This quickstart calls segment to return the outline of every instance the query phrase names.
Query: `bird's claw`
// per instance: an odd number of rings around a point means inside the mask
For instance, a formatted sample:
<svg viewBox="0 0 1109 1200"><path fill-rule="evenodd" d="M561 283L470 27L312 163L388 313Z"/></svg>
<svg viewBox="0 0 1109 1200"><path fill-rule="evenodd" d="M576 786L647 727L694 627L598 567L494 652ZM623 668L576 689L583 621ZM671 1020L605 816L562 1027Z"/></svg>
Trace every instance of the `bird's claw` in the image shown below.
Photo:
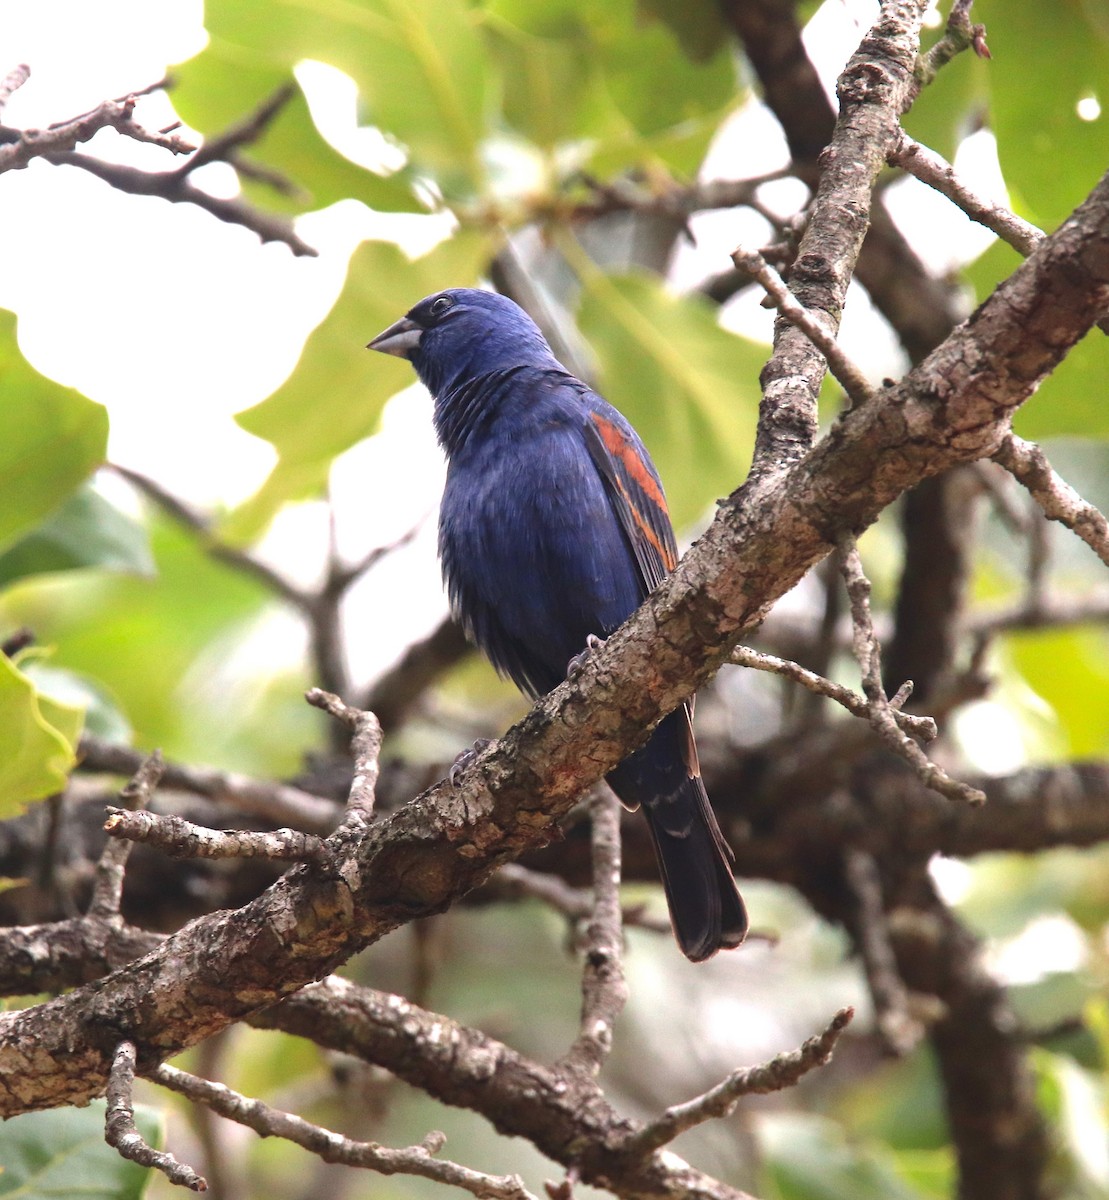
<svg viewBox="0 0 1109 1200"><path fill-rule="evenodd" d="M460 786L461 777L465 770L469 768L483 750L493 743L491 738L478 738L473 742L472 746L460 752L454 760L449 770L448 780L452 787L456 788Z"/></svg>
<svg viewBox="0 0 1109 1200"><path fill-rule="evenodd" d="M571 658L567 666L567 678L572 679L579 674L593 654L603 648L605 644L605 640L594 634L588 634L586 641L586 647L579 653Z"/></svg>

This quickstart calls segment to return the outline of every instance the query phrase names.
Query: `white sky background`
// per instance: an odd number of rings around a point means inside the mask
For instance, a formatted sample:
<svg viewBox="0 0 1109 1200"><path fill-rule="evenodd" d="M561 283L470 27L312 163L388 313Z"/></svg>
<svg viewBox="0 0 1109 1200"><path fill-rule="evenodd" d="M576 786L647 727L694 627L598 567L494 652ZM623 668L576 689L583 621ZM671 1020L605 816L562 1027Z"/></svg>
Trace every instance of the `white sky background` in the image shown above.
<svg viewBox="0 0 1109 1200"><path fill-rule="evenodd" d="M439 217L378 217L353 200L299 220L298 230L321 251L319 259L295 258L284 244L261 245L255 235L190 206L119 194L88 174L35 161L27 170L4 175L0 202L6 234L0 252L0 305L18 312L20 347L37 369L107 405L111 418L110 455L199 505L235 504L256 490L274 461L270 446L238 429L232 415L269 395L293 369L308 331L325 315L340 290L350 252L363 236L396 237L410 253L420 253L446 231ZM353 596L347 624L357 676L370 675L394 659L407 641L433 626L445 610L434 560L434 515L443 472L425 395L412 388L387 407L382 434L343 456L333 477L342 549L351 557L396 538L427 517L417 542L378 569ZM31 80L9 101L4 120L16 126L44 126L151 83L204 46L201 4L196 0L0 0L5 71L21 61L31 64ZM913 180L889 189L897 213L929 236L921 251L944 247L943 269L976 256L990 237ZM767 227L753 214L728 212L695 217L696 248L682 247L674 264L673 285L687 288L725 264L738 239L755 248L766 241ZM708 172L731 174L737 161L752 175L786 162L785 142L765 109L752 101L731 121L708 158ZM807 29L806 42L829 87L877 9L863 0L829 0ZM374 135L354 130L354 85L331 69L309 68L298 73L329 136L352 153L374 153ZM269 557L294 576L312 577L324 542L323 507L299 505L281 517L264 545ZM874 379L901 372L905 364L893 337L856 288L846 310L841 340ZM303 651L291 619L258 632L242 653L270 669ZM168 153L105 130L85 147L92 153L157 170L170 166ZM990 140L980 134L960 157L959 167L981 191L1002 194ZM723 313L725 325L769 339L770 316L752 290ZM156 129L175 119L167 96L141 100L136 119ZM217 164L198 172L197 180L215 191L235 186L230 170ZM783 184L766 199L788 214L798 198Z"/></svg>

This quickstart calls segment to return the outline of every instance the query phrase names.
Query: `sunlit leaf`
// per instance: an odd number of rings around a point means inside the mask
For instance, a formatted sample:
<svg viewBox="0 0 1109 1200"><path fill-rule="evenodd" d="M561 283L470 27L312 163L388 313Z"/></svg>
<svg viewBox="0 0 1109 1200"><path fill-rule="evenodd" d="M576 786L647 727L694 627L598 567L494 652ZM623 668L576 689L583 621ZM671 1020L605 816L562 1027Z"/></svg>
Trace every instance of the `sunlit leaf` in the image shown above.
<svg viewBox="0 0 1109 1200"><path fill-rule="evenodd" d="M1100 94L1103 109L1109 99L1106 88L1109 53L1109 21L1096 15L1097 6L1078 0L1054 0L1048 20L1037 6L1000 0L983 0L974 7L973 20L986 23L993 60L990 65L990 122L997 136L1002 170L1023 214L1048 230L1055 228L1092 189L1106 168L1106 147L1109 143L1109 118L1104 111L1098 120L1086 121L1079 116L1078 103L1086 96Z"/></svg>
<svg viewBox="0 0 1109 1200"><path fill-rule="evenodd" d="M478 147L485 130L488 89L493 78L477 29L477 12L464 0L322 0L308 9L292 0L278 0L266 6L264 20L252 0L221 0L208 6L205 24L224 49L220 52L289 72L300 60L313 59L336 66L351 76L359 86L369 121L403 142L418 165L467 180L471 188L482 178Z"/></svg>
<svg viewBox="0 0 1109 1200"><path fill-rule="evenodd" d="M750 463L759 394L758 377L767 351L718 327L715 309L699 296L674 297L656 280L644 274L607 277L594 269L587 272L578 320L599 361L599 391L631 420L646 444L662 477L675 525L680 529L700 517L714 500L735 490Z"/></svg>
<svg viewBox="0 0 1109 1200"><path fill-rule="evenodd" d="M140 1200L149 1181L149 1170L126 1159L104 1141L105 1101L95 1101L84 1108L62 1108L22 1114L0 1124L0 1197L10 1196L25 1200L57 1200L61 1197L79 1197L83 1200ZM135 1105L135 1125L148 1144L160 1148L163 1138L162 1116L157 1110L141 1105Z"/></svg>
<svg viewBox="0 0 1109 1200"><path fill-rule="evenodd" d="M246 430L273 443L281 459L259 493L233 515L225 527L230 536L245 539L255 536L283 502L312 494L323 488L332 459L375 430L385 401L415 378L409 363L365 351L366 343L426 294L441 287L473 285L490 256L490 242L482 235L458 233L415 262L408 259L393 243L365 242L352 257L345 286L334 308L308 339L298 365L286 383L264 402L238 415L237 420Z"/></svg>
<svg viewBox="0 0 1109 1200"><path fill-rule="evenodd" d="M84 568L94 568L150 575L154 569L147 533L142 525L116 508L91 487L84 487L72 495L44 522L0 555L0 586L25 576Z"/></svg>
<svg viewBox="0 0 1109 1200"><path fill-rule="evenodd" d="M0 654L0 817L12 816L27 802L44 798L62 790L75 760L75 747L81 726L82 710L61 703L39 693L30 679L6 656Z"/></svg>
<svg viewBox="0 0 1109 1200"><path fill-rule="evenodd" d="M175 107L185 121L211 138L247 118L252 111L282 88L291 85L293 94L260 138L249 146L250 158L280 173L295 189L290 193L281 192L262 182L244 178L244 190L253 201L268 210L304 211L309 208L321 208L351 196L380 211L422 212L424 207L415 197L407 172L384 176L355 164L330 145L318 131L300 87L295 82L291 69L302 56L287 63L274 63L249 45L245 46L214 37L202 53L173 70L176 82L173 94ZM218 5L210 7L211 19L218 25Z"/></svg>
<svg viewBox="0 0 1109 1200"><path fill-rule="evenodd" d="M104 459L108 427L107 410L73 390L65 388L39 374L25 361L16 344L16 319L13 313L0 310L0 393L3 397L3 435L0 439L0 549L46 518Z"/></svg>

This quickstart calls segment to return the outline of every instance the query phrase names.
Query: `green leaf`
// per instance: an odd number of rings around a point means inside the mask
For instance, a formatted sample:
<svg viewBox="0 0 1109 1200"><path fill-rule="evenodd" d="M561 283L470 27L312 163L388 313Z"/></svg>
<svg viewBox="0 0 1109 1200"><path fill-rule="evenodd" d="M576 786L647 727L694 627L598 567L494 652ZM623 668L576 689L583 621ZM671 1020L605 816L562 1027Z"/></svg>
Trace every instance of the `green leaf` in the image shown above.
<svg viewBox="0 0 1109 1200"><path fill-rule="evenodd" d="M259 140L249 146L248 157L278 171L296 186L299 191L286 195L259 181L243 178L243 187L248 198L267 209L301 212L311 207L321 208L351 196L380 211L420 212L425 209L413 192L408 172L382 176L349 160L326 141L316 126L301 88L294 82L292 67L301 56L287 64L273 65L249 46L241 46L213 36L207 48L192 60L175 68L174 106L186 122L210 138L247 117L252 110L284 86L293 85L293 94Z"/></svg>
<svg viewBox="0 0 1109 1200"><path fill-rule="evenodd" d="M116 699L103 685L90 677L36 660L31 661L21 656L19 665L38 691L40 696L83 712L83 724L73 739L74 745L80 733L85 731L102 739L122 744L130 743L133 732Z"/></svg>
<svg viewBox="0 0 1109 1200"><path fill-rule="evenodd" d="M898 1173L893 1156L881 1145L849 1142L838 1125L827 1119L798 1113L779 1113L761 1117L756 1127L756 1135L763 1153L764 1180L759 1191L778 1200L919 1200L926 1193L916 1189Z"/></svg>
<svg viewBox="0 0 1109 1200"><path fill-rule="evenodd" d="M3 436L0 440L0 549L6 547L22 533L40 522L104 460L109 420L104 407L40 375L25 361L16 344L16 315L0 310L0 394L3 398Z"/></svg>
<svg viewBox="0 0 1109 1200"><path fill-rule="evenodd" d="M628 418L643 438L663 480L674 524L680 529L701 517L714 500L735 490L750 462L759 396L758 377L768 350L721 329L709 302L698 296L674 297L658 279L641 273L611 277L584 263L579 251L575 265L582 268L584 291L578 316L581 329L596 353L599 364L598 390Z"/></svg>
<svg viewBox="0 0 1109 1200"><path fill-rule="evenodd" d="M147 533L143 526L116 508L91 487L85 486L75 493L41 525L0 555L0 586L29 575L85 568L96 568L150 575L154 569Z"/></svg>
<svg viewBox="0 0 1109 1200"><path fill-rule="evenodd" d="M218 0L207 7L205 25L222 46L221 54L240 56L240 61L282 69L287 77L295 64L308 58L340 67L356 81L365 100L370 121L405 144L415 165L467 181L472 189L482 178L478 148L486 129L487 92L494 76L477 31L478 13L466 0L319 0L308 8L296 0L277 0L267 5L262 20L255 0Z"/></svg>
<svg viewBox="0 0 1109 1200"><path fill-rule="evenodd" d="M75 762L75 749L81 726L82 710L51 699L39 693L31 680L12 660L0 654L0 819L15 815L24 804L47 797L64 789L68 774Z"/></svg>
<svg viewBox="0 0 1109 1200"><path fill-rule="evenodd" d="M268 736L268 729L250 732L257 715L257 694L241 700L230 717L212 681L213 669L193 670L206 653L226 659L242 641L246 631L272 600L263 584L209 558L195 536L157 517L151 522L152 547L157 567L156 577L74 572L22 581L4 596L4 611L12 624L30 626L55 648L50 666L93 678L126 714L140 746L161 745L168 755L250 771L264 765L252 756L255 738ZM285 745L285 763L295 764L296 745ZM301 698L290 691L290 704L304 708ZM220 719L208 718L218 707Z"/></svg>
<svg viewBox="0 0 1109 1200"><path fill-rule="evenodd" d="M1095 627L1069 630L1012 634L1006 638L1006 650L1030 687L1042 697L1052 709L1066 739L1070 758L1095 757L1109 751L1109 652L1109 633Z"/></svg>
<svg viewBox="0 0 1109 1200"><path fill-rule="evenodd" d="M429 292L448 286L465 286L475 282L491 256L490 240L482 234L458 233L413 263L391 242L365 242L352 256L345 287L331 312L310 336L294 372L280 389L260 404L239 414L236 419L246 430L273 443L281 459L260 491L226 521L225 534L242 541L252 538L265 526L281 503L313 494L324 486L331 463L336 456L376 430L385 401L416 378L409 363L365 351L366 343Z"/></svg>
<svg viewBox="0 0 1109 1200"><path fill-rule="evenodd" d="M973 20L985 22L993 59L990 65L991 122L996 135L1003 174L1021 213L1045 229L1054 229L1092 189L1105 170L1108 119L1104 112L1097 121L1083 121L1076 108L1083 96L1099 93L1103 107L1108 100L1106 63L1109 59L1109 21L1085 0L1054 0L1048 16L1039 6L1000 0L983 0L974 7Z"/></svg>
<svg viewBox="0 0 1109 1200"><path fill-rule="evenodd" d="M62 1108L24 1114L5 1121L0 1127L0 1197L10 1196L25 1200L57 1200L61 1197L79 1197L83 1200L141 1200L149 1179L149 1170L125 1159L104 1141L105 1101L95 1101L84 1108ZM163 1123L160 1111L138 1104L135 1109L136 1127L150 1146L160 1147L163 1139Z"/></svg>

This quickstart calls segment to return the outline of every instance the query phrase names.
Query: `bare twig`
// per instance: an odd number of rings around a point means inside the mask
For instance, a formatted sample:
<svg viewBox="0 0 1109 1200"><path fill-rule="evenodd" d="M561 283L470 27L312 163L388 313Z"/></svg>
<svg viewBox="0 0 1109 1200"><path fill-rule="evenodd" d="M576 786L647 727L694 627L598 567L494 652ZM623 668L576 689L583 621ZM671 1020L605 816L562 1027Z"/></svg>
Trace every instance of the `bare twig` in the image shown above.
<svg viewBox="0 0 1109 1200"><path fill-rule="evenodd" d="M133 1043L123 1040L116 1050L107 1085L107 1106L105 1130L105 1140L125 1158L147 1167L152 1167L162 1172L170 1182L197 1192L207 1192L207 1182L190 1167L181 1163L170 1154L156 1150L145 1141L135 1126L132 1096L135 1073L136 1049Z"/></svg>
<svg viewBox="0 0 1109 1200"><path fill-rule="evenodd" d="M280 87L251 113L216 136L206 139L203 144L189 160L176 169L175 174L182 177L213 161L230 161L233 152L242 146L256 142L263 134L281 110L295 94L296 86L291 82Z"/></svg>
<svg viewBox="0 0 1109 1200"><path fill-rule="evenodd" d="M989 638L995 634L1020 630L1063 628L1080 624L1103 624L1109 621L1109 592L1103 589L1088 596L1076 598L1056 598L1034 607L1023 602L1013 608L976 614L966 622L966 630L978 639Z"/></svg>
<svg viewBox="0 0 1109 1200"><path fill-rule="evenodd" d="M889 156L890 165L899 166L949 199L974 221L989 229L1026 258L1044 238L1044 233L1003 206L984 199L969 189L956 173L953 167L940 156L902 132L898 143Z"/></svg>
<svg viewBox="0 0 1109 1200"><path fill-rule="evenodd" d="M416 1176L462 1189L483 1200L535 1200L518 1176L493 1176L435 1157L447 1139L440 1133L430 1133L420 1145L399 1149L385 1148L372 1143L354 1141L301 1118L235 1092L221 1084L209 1081L167 1065L162 1065L150 1073L150 1078L162 1085L210 1108L222 1116L252 1129L262 1137L279 1137L297 1144L327 1162L374 1170L384 1175L403 1174Z"/></svg>
<svg viewBox="0 0 1109 1200"><path fill-rule="evenodd" d="M622 1150L630 1156L646 1155L661 1148L685 1131L707 1121L729 1115L741 1097L754 1094L765 1094L793 1086L808 1072L827 1063L842 1032L854 1017L854 1008L840 1009L822 1033L807 1040L798 1050L782 1054L759 1066L736 1070L719 1084L691 1101L668 1108L663 1115L631 1135L624 1142Z"/></svg>
<svg viewBox="0 0 1109 1200"><path fill-rule="evenodd" d="M155 144L175 154L190 154L196 148L176 134L163 134L146 130L131 118L138 99L135 94L122 99L106 101L88 113L44 130L22 130L16 140L0 146L0 172L26 167L32 158L69 152L77 145L90 139L103 128L113 127L121 134L138 141Z"/></svg>
<svg viewBox="0 0 1109 1200"><path fill-rule="evenodd" d="M5 107L12 94L26 83L30 76L30 67L26 64L20 64L10 70L0 83L0 112Z"/></svg>
<svg viewBox="0 0 1109 1200"><path fill-rule="evenodd" d="M299 236L293 222L289 217L255 208L240 196L218 197L203 190L186 177L178 176L174 171L148 172L123 164L110 163L80 152L46 154L46 160L57 166L72 166L93 174L118 190L132 194L157 197L172 203L188 203L200 208L223 222L241 226L253 232L264 242L280 242L287 245L297 256L318 256L318 251Z"/></svg>
<svg viewBox="0 0 1109 1200"><path fill-rule="evenodd" d="M305 693L308 703L327 712L348 727L351 732L351 752L354 760L355 772L349 793L345 815L336 835L366 826L373 814L382 737L380 724L373 713L347 706L339 697L313 687Z"/></svg>
<svg viewBox="0 0 1109 1200"><path fill-rule="evenodd" d="M588 919L593 910L594 897L586 889L572 887L558 875L533 870L518 863L508 863L503 866L486 887L509 897L524 896L538 899L573 923ZM623 907L621 915L622 926L641 928L658 933L670 933L672 928L669 919L651 916L642 903Z"/></svg>
<svg viewBox="0 0 1109 1200"><path fill-rule="evenodd" d="M170 857L219 859L260 857L281 861L321 861L326 855L323 839L315 835L289 829L261 832L235 830L221 831L198 825L176 816L127 811L109 806L105 830L112 838L139 841L155 846Z"/></svg>
<svg viewBox="0 0 1109 1200"><path fill-rule="evenodd" d="M282 783L262 780L214 768L169 762L164 765L163 785L191 792L266 818L271 821L315 833L329 833L334 828L339 809L334 802ZM107 742L86 733L80 740L78 755L83 769L123 775L135 772L144 759L144 754L131 748Z"/></svg>
<svg viewBox="0 0 1109 1200"><path fill-rule="evenodd" d="M910 1013L908 992L898 971L883 903L881 877L873 857L859 847L850 847L845 851L844 862L846 879L856 902L856 938L875 1011L875 1021L879 1034L891 1052L899 1056L909 1053L924 1035L924 1028Z"/></svg>
<svg viewBox="0 0 1109 1200"><path fill-rule="evenodd" d="M1091 547L1105 565L1109 566L1109 523L1104 515L1055 473L1041 447L1009 433L993 457L1027 489L1048 518L1066 525Z"/></svg>
<svg viewBox="0 0 1109 1200"><path fill-rule="evenodd" d="M88 909L88 915L93 918L104 919L118 918L120 908L126 863L132 848L132 841L120 840L107 842L97 865L92 897ZM141 763L133 777L120 792L120 800L127 808L116 810L133 816L146 807L165 770L165 765L159 750L155 750Z"/></svg>
<svg viewBox="0 0 1109 1200"><path fill-rule="evenodd" d="M156 481L136 471L118 464L108 464L111 470L122 477L180 525L197 535L201 545L211 557L254 577L270 590L303 612L311 607L312 597L271 567L246 550L221 542L214 532L211 520L171 493Z"/></svg>
<svg viewBox="0 0 1109 1200"><path fill-rule="evenodd" d="M865 719L870 719L870 708L866 699L857 693L809 670L792 661L740 646L733 650L730 660L733 664L779 675L799 684L815 694L834 700L856 716ZM933 741L939 733L932 717L904 713L895 699L890 702L892 718L903 731L923 741Z"/></svg>
<svg viewBox="0 0 1109 1200"><path fill-rule="evenodd" d="M399 661L375 681L359 705L377 714L385 731L390 732L402 724L421 697L435 680L473 651L458 622L446 617L427 637L409 647Z"/></svg>
<svg viewBox="0 0 1109 1200"><path fill-rule="evenodd" d="M873 398L873 391L862 372L842 350L832 330L826 327L816 313L809 311L792 295L783 279L759 252L745 250L740 246L731 255L734 265L759 282L782 316L804 333L824 357L831 373L841 385L854 406Z"/></svg>
<svg viewBox="0 0 1109 1200"><path fill-rule="evenodd" d="M967 49L973 49L978 57L988 59L992 57L986 42L986 32L984 24L971 24L969 16L973 0L954 0L943 37L926 52L918 58L916 75L922 87L932 82L938 72L957 55Z"/></svg>
<svg viewBox="0 0 1109 1200"><path fill-rule="evenodd" d="M871 724L887 747L908 761L925 784L942 795L973 804L985 803L985 795L981 790L953 779L927 757L916 743L898 728L881 682L881 664L879 643L872 624L869 605L870 583L863 571L854 538L845 536L840 543L840 564L851 606L853 629L853 648L863 676L863 689L869 703Z"/></svg>
<svg viewBox="0 0 1109 1200"><path fill-rule="evenodd" d="M621 871L620 804L610 787L602 784L596 788L591 801L592 842L593 910L585 935L581 1017L579 1035L561 1062L567 1069L595 1077L611 1051L614 1025L627 1000L628 992L622 965L623 936L619 890Z"/></svg>

